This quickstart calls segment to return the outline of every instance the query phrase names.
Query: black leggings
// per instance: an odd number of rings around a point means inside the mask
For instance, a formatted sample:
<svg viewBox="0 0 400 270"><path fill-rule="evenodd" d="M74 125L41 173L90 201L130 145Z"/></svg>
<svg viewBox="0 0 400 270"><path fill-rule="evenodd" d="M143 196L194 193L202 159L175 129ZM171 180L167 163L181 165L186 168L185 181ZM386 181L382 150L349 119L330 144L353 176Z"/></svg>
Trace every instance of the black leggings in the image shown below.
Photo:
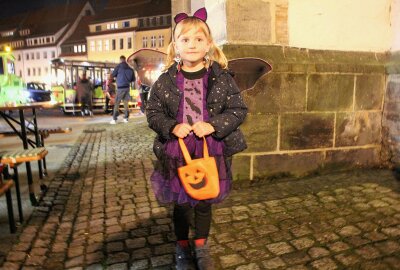
<svg viewBox="0 0 400 270"><path fill-rule="evenodd" d="M195 239L200 239L207 238L209 234L211 222L211 204L203 201L200 201L195 207L191 207L189 203L179 205L175 204L174 208L173 217L175 232L178 241L181 240L188 240L189 236L189 228L192 223L193 219L193 211L194 213L194 217Z"/></svg>

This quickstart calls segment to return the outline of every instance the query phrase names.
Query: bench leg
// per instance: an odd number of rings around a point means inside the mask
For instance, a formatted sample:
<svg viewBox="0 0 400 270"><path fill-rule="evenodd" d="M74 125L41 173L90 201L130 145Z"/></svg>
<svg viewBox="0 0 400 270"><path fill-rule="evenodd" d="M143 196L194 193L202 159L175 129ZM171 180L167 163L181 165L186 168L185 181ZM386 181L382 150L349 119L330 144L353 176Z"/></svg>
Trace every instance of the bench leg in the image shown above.
<svg viewBox="0 0 400 270"><path fill-rule="evenodd" d="M11 233L15 233L16 231L15 218L14 220L13 207L12 202L11 191L9 190L4 194L6 194L6 198L7 206L8 215L10 231Z"/></svg>
<svg viewBox="0 0 400 270"><path fill-rule="evenodd" d="M47 168L46 159L44 156L43 161L44 175L47 175ZM45 136L41 135L41 143L42 147L46 146L44 144L44 137Z"/></svg>
<svg viewBox="0 0 400 270"><path fill-rule="evenodd" d="M16 191L17 201L19 217L20 223L22 224L24 220L23 216L22 203L20 191L19 180L19 178L18 169L16 165L14 168L14 173L13 178L15 183Z"/></svg>
<svg viewBox="0 0 400 270"><path fill-rule="evenodd" d="M38 202L35 195L34 188L32 173L30 162L25 162L26 166L27 175L28 181L29 194L32 207L33 206L37 206L38 204Z"/></svg>

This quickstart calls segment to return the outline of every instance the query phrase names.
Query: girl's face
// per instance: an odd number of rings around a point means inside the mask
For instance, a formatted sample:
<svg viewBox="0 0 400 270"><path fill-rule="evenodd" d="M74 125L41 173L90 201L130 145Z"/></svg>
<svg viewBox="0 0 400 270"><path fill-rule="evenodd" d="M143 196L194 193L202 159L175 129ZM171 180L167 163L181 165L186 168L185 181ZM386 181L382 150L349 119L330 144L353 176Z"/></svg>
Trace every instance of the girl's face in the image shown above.
<svg viewBox="0 0 400 270"><path fill-rule="evenodd" d="M193 27L179 36L175 37L175 41L174 45L175 47L175 51L179 51L183 64L183 69L195 71L204 67L203 59L206 54L210 49L211 44L204 33L200 27Z"/></svg>

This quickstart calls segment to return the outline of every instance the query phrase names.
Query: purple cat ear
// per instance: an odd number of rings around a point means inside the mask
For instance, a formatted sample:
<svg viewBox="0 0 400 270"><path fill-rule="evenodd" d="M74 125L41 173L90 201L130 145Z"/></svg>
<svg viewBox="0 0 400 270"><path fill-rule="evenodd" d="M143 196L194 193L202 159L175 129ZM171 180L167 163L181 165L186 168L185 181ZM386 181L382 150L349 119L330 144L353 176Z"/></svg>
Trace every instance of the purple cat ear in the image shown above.
<svg viewBox="0 0 400 270"><path fill-rule="evenodd" d="M178 14L174 17L174 20L177 25L180 21L181 21L189 17L188 16L186 13L180 13Z"/></svg>
<svg viewBox="0 0 400 270"><path fill-rule="evenodd" d="M207 12L205 8L200 8L200 9L196 11L193 15L193 17L195 17L205 22L206 22L207 18Z"/></svg>

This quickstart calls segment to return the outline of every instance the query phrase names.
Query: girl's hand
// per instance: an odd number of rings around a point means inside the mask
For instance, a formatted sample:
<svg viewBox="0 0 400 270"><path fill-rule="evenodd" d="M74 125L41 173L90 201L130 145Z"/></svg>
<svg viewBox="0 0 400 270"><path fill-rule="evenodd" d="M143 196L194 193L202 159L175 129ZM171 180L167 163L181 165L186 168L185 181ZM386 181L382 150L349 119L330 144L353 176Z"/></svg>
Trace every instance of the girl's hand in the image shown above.
<svg viewBox="0 0 400 270"><path fill-rule="evenodd" d="M185 123L179 123L181 124L177 124L172 131L172 132L176 137L184 139L192 130L192 128L189 124Z"/></svg>
<svg viewBox="0 0 400 270"><path fill-rule="evenodd" d="M199 137L203 137L212 133L215 131L214 127L210 124L209 123L200 121L201 122L196 122L192 127L193 132Z"/></svg>

